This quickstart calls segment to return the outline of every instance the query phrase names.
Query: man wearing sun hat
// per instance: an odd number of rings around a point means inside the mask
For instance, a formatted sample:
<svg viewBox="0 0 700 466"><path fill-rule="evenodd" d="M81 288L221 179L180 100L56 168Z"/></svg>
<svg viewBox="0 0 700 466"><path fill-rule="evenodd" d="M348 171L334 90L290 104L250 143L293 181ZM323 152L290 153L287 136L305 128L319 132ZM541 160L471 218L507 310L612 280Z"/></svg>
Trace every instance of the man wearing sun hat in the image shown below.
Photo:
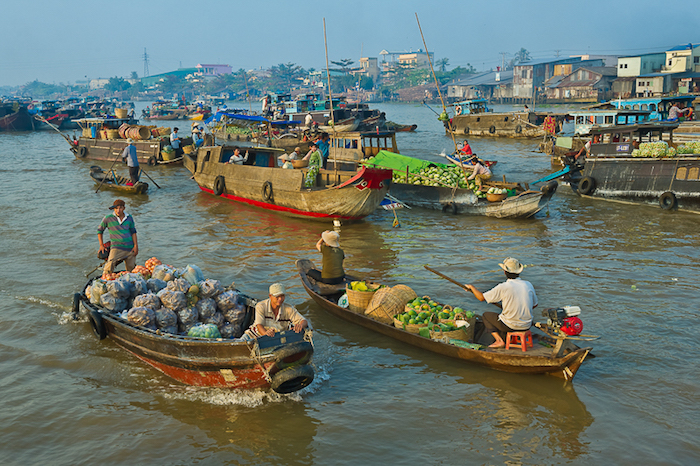
<svg viewBox="0 0 700 466"><path fill-rule="evenodd" d="M124 260L127 271L131 271L135 265L135 259L138 253L138 246L137 235L133 218L130 214L125 213L125 202L120 199L116 199L110 208L114 212L105 216L98 227L98 239L100 246L100 252L106 251L108 247L103 240L104 229L108 230L110 238L109 255L103 269L103 273L112 273L116 264L120 261Z"/></svg>
<svg viewBox="0 0 700 466"><path fill-rule="evenodd" d="M127 145L122 153L122 159L126 162L128 167L132 185L138 184L139 178L140 170L136 148L133 143L133 139L129 138L127 141Z"/></svg>
<svg viewBox="0 0 700 466"><path fill-rule="evenodd" d="M297 310L294 306L285 303L286 288L281 283L274 283L269 288L269 299L256 303L255 312L255 319L249 330L253 335L250 336L258 337L263 335L272 336L277 332L285 331L291 329L298 333L308 327L308 322Z"/></svg>
<svg viewBox="0 0 700 466"><path fill-rule="evenodd" d="M471 291L478 300L488 302L502 308L502 313L488 312L483 312L483 322L486 330L492 334L495 340L490 348L501 348L505 346L504 336L508 332L526 331L532 326L532 310L539 304L534 288L530 282L520 279L519 276L524 267L518 259L508 257L499 266L504 270L507 280L483 294L472 285L468 284L464 286Z"/></svg>

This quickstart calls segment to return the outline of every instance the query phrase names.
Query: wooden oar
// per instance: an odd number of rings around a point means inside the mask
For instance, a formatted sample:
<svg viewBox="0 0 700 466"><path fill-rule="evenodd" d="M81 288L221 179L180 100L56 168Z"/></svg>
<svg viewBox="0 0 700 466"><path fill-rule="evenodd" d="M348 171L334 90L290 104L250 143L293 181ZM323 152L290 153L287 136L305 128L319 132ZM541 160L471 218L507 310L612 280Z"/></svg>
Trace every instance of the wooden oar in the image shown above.
<svg viewBox="0 0 700 466"><path fill-rule="evenodd" d="M117 156L110 167L108 171L106 174L112 171L114 166L119 159L121 157ZM96 193L98 192L103 184L107 177L108 176L105 176L100 183L97 188L95 192Z"/></svg>
<svg viewBox="0 0 700 466"><path fill-rule="evenodd" d="M423 267L435 274L453 283L467 291L471 293L473 292L463 284L439 272L433 269L426 265Z"/></svg>
<svg viewBox="0 0 700 466"><path fill-rule="evenodd" d="M59 133L71 146L72 149L74 146L73 142L63 133L61 132L57 126L51 123L45 118L39 115L34 115L34 118L48 125Z"/></svg>
<svg viewBox="0 0 700 466"><path fill-rule="evenodd" d="M161 189L161 187L150 177L151 176L142 169L144 168L141 168L141 172L147 176L154 184L157 188Z"/></svg>

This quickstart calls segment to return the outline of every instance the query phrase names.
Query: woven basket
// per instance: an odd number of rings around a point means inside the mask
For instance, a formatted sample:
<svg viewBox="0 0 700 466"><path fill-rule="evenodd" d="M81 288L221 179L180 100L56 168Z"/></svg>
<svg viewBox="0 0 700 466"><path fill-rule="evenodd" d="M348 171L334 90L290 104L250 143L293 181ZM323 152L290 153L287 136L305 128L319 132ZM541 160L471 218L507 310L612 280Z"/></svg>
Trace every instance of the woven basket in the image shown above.
<svg viewBox="0 0 700 466"><path fill-rule="evenodd" d="M121 119L127 118L128 114L128 110L127 109L117 108L114 110L116 118Z"/></svg>
<svg viewBox="0 0 700 466"><path fill-rule="evenodd" d="M393 320L394 326L397 328L402 329L410 333L419 334L421 328L427 328L428 324L405 324L399 320L394 317Z"/></svg>
<svg viewBox="0 0 700 466"><path fill-rule="evenodd" d="M463 326L457 329L452 331L445 331L445 332L437 330L430 330L430 338L433 339L440 340L444 338L460 340L464 341L468 341L467 335Z"/></svg>
<svg viewBox="0 0 700 466"><path fill-rule="evenodd" d="M294 168L297 169L304 168L308 166L309 165L309 161L307 160L292 160L291 162Z"/></svg>
<svg viewBox="0 0 700 466"><path fill-rule="evenodd" d="M489 202L498 202L502 201L507 198L507 193L500 194L496 194L490 193L492 194L487 194L486 197Z"/></svg>
<svg viewBox="0 0 700 466"><path fill-rule="evenodd" d="M407 303L417 298L417 295L414 290L407 286L400 284L392 287L392 292L403 300Z"/></svg>
<svg viewBox="0 0 700 466"><path fill-rule="evenodd" d="M192 145L186 145L182 147L184 155L185 154L191 154L194 150L194 146Z"/></svg>
<svg viewBox="0 0 700 466"><path fill-rule="evenodd" d="M378 321L389 324L393 322L394 316L399 313L404 309L406 302L402 296L406 293L401 290L394 291L396 287L390 288L385 287L379 290L372 299L365 312L365 315L369 316Z"/></svg>
<svg viewBox="0 0 700 466"><path fill-rule="evenodd" d="M359 313L364 313L377 290L379 289L380 285L372 283L365 283L369 289L368 291L360 291L352 290L348 285L346 288L346 292L348 297L349 309L354 312Z"/></svg>

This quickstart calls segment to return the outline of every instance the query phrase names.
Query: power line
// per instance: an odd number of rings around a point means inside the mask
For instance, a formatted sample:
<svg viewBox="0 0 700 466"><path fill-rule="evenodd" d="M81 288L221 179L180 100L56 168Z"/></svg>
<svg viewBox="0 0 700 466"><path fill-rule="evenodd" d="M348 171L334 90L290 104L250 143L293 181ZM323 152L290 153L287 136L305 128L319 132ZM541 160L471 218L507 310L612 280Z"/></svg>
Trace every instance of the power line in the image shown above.
<svg viewBox="0 0 700 466"><path fill-rule="evenodd" d="M149 75L149 60L146 48L144 48L144 53L143 57L144 63L144 72L143 77L148 77Z"/></svg>

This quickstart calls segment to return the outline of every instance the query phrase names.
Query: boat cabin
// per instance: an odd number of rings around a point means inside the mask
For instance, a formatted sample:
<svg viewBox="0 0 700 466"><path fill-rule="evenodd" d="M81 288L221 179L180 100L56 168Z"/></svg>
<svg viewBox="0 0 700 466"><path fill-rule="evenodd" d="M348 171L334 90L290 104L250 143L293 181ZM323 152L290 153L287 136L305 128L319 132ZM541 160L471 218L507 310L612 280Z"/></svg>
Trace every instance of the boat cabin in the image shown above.
<svg viewBox="0 0 700 466"><path fill-rule="evenodd" d="M285 153L285 150L271 147L243 147L232 145L223 145L221 146L207 146L199 148L197 160L204 162L225 163L229 163L231 158L234 154L236 148L238 148L242 157L248 152L248 159L241 164L244 165L263 167L278 167L278 157ZM203 158L198 157L203 154Z"/></svg>
<svg viewBox="0 0 700 466"><path fill-rule="evenodd" d="M83 137L96 139L101 137L100 131L105 130L118 130L121 125L125 124L129 125L134 124L136 120L129 118L83 118L81 119L72 120L82 131Z"/></svg>
<svg viewBox="0 0 700 466"><path fill-rule="evenodd" d="M629 110L646 110L650 111L650 120L663 120L668 119L668 112L674 102L680 103L683 108L692 106L695 95L682 96L646 97L626 99L619 99L600 104L600 106L610 107Z"/></svg>
<svg viewBox="0 0 700 466"><path fill-rule="evenodd" d="M454 103L455 115L460 115L477 114L490 112L494 111L486 106L488 100L481 98L479 99L474 99L461 101Z"/></svg>
<svg viewBox="0 0 700 466"><path fill-rule="evenodd" d="M330 139L328 169L333 169L337 165L340 170L356 171L358 165L361 160L375 156L382 150L394 153L398 153L396 141L395 132L391 131L355 132L329 133Z"/></svg>
<svg viewBox="0 0 700 466"><path fill-rule="evenodd" d="M569 112L569 117L562 124L562 128L559 134L565 134L581 136L588 135L593 127L604 127L616 125L639 124L649 121L651 112L647 110L633 110L606 109L602 110L585 110Z"/></svg>
<svg viewBox="0 0 700 466"><path fill-rule="evenodd" d="M644 143L660 141L666 141L669 145L673 145L673 132L678 126L678 122L657 123L647 122L647 123L628 125L618 125L601 128L595 128L591 129L591 135L593 138L591 145L591 152L592 156L629 156L635 148L639 147L639 144Z"/></svg>

